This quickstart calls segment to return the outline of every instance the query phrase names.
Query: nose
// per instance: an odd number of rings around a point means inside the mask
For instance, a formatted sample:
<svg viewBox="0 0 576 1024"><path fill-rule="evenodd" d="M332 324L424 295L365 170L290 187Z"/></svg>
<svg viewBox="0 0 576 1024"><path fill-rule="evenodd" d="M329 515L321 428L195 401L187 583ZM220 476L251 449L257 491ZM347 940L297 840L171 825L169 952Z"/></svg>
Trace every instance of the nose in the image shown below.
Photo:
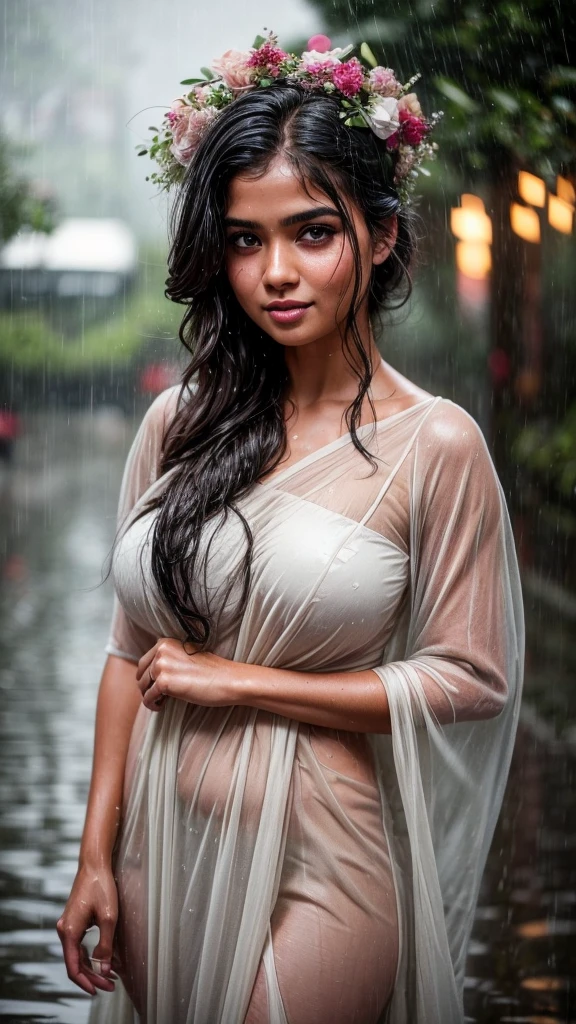
<svg viewBox="0 0 576 1024"><path fill-rule="evenodd" d="M264 285L279 291L288 286L293 286L299 282L299 272L297 264L297 255L294 251L293 243L279 237L271 241L267 250L267 257L263 277Z"/></svg>

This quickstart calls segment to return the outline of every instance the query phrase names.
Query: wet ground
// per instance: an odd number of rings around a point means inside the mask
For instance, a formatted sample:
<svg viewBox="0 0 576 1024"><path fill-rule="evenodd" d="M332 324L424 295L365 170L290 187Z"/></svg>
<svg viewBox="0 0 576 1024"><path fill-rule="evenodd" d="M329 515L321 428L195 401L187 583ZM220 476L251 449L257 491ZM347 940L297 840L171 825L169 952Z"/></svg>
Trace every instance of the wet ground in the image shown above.
<svg viewBox="0 0 576 1024"><path fill-rule="evenodd" d="M96 588L113 535L119 479L132 427L112 411L93 416L36 416L19 444L16 465L0 479L0 801L0 1021L84 1024L91 1001L66 976L55 926L67 898L75 872L91 767L93 716L111 607L111 583ZM467 1019L482 1024L576 1022L576 673L576 619L574 599L530 576L525 594L528 630L526 701L503 812L491 852L475 924L466 987Z"/></svg>

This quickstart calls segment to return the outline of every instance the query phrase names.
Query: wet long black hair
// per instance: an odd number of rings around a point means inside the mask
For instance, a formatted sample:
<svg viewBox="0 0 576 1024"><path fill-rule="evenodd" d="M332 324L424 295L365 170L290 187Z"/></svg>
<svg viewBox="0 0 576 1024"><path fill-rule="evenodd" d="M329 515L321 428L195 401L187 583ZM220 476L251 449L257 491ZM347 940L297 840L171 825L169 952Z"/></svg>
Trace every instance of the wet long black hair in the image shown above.
<svg viewBox="0 0 576 1024"><path fill-rule="evenodd" d="M222 522L232 513L240 517L246 536L246 552L233 581L241 580L241 607L248 597L253 539L250 528L236 502L280 462L287 448L285 417L288 377L283 348L248 317L236 299L225 271L225 218L229 184L236 174L264 174L275 155L283 154L307 191L310 183L327 196L341 216L354 258L355 285L342 334L343 351L360 384L357 395L345 414L352 441L374 467L374 461L357 436L362 407L374 371L358 330L356 315L362 300L360 250L344 197L353 201L362 213L373 241L377 241L391 216L398 215L398 235L392 251L383 263L372 268L367 307L372 322L394 302L395 308L407 300L412 288L408 270L413 248L413 229L394 188L392 157L385 144L370 130L345 126L339 116L340 106L333 97L281 81L243 94L221 112L201 140L172 209L166 297L187 307L178 335L192 356L182 378L184 396L193 380L196 389L192 400L184 401L164 436L160 473L173 470L161 495L150 501L140 514L158 508L151 544L151 570L160 591L190 641L208 645L213 624L207 592L206 565L209 549L200 556L199 545L203 524L217 516ZM218 540L215 530L209 544ZM373 401L367 396L376 420Z"/></svg>

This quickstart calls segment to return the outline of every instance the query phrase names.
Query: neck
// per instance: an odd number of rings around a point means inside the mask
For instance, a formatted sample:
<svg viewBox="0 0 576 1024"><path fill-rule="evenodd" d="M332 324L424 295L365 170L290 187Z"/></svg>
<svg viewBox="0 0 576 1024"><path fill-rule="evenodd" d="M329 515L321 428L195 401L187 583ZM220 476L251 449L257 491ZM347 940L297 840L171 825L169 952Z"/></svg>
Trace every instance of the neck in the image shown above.
<svg viewBox="0 0 576 1024"><path fill-rule="evenodd" d="M353 341L349 343L350 347L348 357L344 354L341 336L336 331L309 344L285 348L285 357L290 379L288 395L298 408L302 409L324 401L342 402L348 406L358 392L358 379L349 364L350 359L359 371L363 372ZM359 330L364 350L371 360L373 371L373 385L379 378L382 360L374 339L370 324L366 322Z"/></svg>

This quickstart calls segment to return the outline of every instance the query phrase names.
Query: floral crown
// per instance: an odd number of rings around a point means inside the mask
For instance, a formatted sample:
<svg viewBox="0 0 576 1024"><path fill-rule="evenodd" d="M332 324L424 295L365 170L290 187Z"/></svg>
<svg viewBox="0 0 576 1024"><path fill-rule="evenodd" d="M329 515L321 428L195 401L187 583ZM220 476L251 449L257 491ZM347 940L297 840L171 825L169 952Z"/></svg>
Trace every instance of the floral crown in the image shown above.
<svg viewBox="0 0 576 1024"><path fill-rule="evenodd" d="M424 116L417 97L410 89L420 77L419 72L403 85L398 81L393 70L379 65L368 45L362 42L360 53L365 65L356 56L345 60L354 48L354 43L342 48L331 48L331 41L324 35L313 36L308 43L309 49L299 57L281 49L273 32L266 38L258 35L250 51L229 50L201 70L204 77L184 80L179 84L191 87L186 93L174 100L164 118L160 129L151 127L155 134L149 147L139 146L139 155L149 154L158 163L160 170L146 178L166 189L181 182L202 136L224 108L247 91L268 87L280 79L311 90L321 90L338 99L344 125L370 129L383 140L394 161L394 183L402 205L408 205L421 161L434 158L438 147L428 136L444 112L434 112L429 119ZM419 172L429 175L428 171L421 166Z"/></svg>

